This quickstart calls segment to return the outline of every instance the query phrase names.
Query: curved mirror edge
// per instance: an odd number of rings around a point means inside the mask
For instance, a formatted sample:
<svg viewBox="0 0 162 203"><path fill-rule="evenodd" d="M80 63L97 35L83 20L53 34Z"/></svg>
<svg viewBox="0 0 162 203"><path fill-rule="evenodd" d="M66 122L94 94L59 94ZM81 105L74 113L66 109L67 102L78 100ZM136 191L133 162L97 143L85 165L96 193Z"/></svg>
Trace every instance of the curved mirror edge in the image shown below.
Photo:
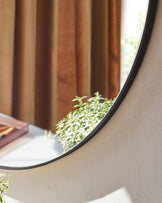
<svg viewBox="0 0 162 203"><path fill-rule="evenodd" d="M149 0L149 2L147 14L144 28L139 47L133 64L130 72L123 87L119 93L114 103L103 119L100 122L89 134L87 137L78 144L72 148L68 151L61 155L56 158L52 159L49 161L44 162L40 164L32 165L33 166L18 167L0 166L1 169L10 170L23 170L35 168L39 167L44 166L60 159L70 154L78 149L86 143L92 138L104 127L114 114L124 99L128 92L137 74L140 67L146 51L148 46L152 30L156 12L156 9L158 4L158 0Z"/></svg>

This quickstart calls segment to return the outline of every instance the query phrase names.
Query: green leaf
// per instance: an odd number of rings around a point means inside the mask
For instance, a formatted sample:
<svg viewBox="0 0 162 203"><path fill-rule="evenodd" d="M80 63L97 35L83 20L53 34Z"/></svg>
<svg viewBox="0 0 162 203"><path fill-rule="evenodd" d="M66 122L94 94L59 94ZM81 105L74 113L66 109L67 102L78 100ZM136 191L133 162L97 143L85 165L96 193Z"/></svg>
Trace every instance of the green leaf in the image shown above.
<svg viewBox="0 0 162 203"><path fill-rule="evenodd" d="M67 114L67 116L60 121L58 123L56 126L56 130L55 134L54 139L57 139L61 144L64 149L64 151L66 151L73 147L77 144L81 142L95 127L101 120L106 114L115 101L115 99L111 100L106 99L108 98L104 98L98 93L100 92L96 92L94 97L89 98L86 103L82 101L88 96L78 97L77 95L72 101L76 102L77 100L78 104L74 105L75 110Z"/></svg>

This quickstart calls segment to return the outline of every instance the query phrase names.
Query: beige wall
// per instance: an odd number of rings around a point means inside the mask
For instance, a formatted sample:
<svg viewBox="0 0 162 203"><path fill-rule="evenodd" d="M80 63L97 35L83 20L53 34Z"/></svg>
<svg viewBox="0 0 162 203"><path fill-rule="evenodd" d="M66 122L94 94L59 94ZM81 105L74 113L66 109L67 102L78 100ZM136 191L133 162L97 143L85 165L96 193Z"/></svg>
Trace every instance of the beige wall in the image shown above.
<svg viewBox="0 0 162 203"><path fill-rule="evenodd" d="M0 170L3 172L12 175L12 180L13 184L10 188L9 196L25 203L69 203L76 203L88 201L98 198L124 187L126 189L134 203L162 203L162 110L162 19L162 1L159 2L156 21L147 53L140 70L130 91L124 101L108 124L91 140L84 146L70 155L58 161L44 167L22 171L16 171Z"/></svg>

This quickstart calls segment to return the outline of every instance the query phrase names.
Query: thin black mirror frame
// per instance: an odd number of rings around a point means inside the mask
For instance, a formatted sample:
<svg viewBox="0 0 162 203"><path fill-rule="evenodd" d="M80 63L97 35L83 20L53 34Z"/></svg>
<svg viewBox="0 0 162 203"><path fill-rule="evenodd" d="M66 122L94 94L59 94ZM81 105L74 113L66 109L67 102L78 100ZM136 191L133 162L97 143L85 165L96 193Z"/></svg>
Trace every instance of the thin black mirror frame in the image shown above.
<svg viewBox="0 0 162 203"><path fill-rule="evenodd" d="M39 167L44 166L60 159L70 154L78 149L86 143L98 133L108 122L117 110L120 105L126 96L137 74L140 67L145 54L148 46L153 27L155 17L156 13L156 9L158 4L158 0L149 0L149 2L146 19L145 24L143 31L142 37L140 43L135 59L130 72L125 83L123 87L119 93L112 107L101 121L89 135L77 145L68 151L61 155L56 158L49 160L51 161L44 162L40 164L24 167L14 167L0 166L1 169L10 170L22 170L35 168Z"/></svg>

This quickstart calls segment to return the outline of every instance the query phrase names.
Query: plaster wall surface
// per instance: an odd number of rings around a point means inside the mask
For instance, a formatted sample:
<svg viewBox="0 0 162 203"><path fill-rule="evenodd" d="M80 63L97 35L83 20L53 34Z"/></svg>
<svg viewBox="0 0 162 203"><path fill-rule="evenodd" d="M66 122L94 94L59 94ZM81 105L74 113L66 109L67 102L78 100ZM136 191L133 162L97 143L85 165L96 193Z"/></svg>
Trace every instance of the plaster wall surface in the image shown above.
<svg viewBox="0 0 162 203"><path fill-rule="evenodd" d="M12 180L13 184L10 188L9 196L24 203L66 203L80 203L93 200L109 194L121 188L125 188L133 203L162 203L162 19L162 1L159 1L158 6L157 13L153 30L148 48L139 72L129 92L117 111L104 128L92 139L86 144L75 152L64 158L48 165L38 168L27 170L13 171L15 170L0 170L1 172L12 175Z"/></svg>

